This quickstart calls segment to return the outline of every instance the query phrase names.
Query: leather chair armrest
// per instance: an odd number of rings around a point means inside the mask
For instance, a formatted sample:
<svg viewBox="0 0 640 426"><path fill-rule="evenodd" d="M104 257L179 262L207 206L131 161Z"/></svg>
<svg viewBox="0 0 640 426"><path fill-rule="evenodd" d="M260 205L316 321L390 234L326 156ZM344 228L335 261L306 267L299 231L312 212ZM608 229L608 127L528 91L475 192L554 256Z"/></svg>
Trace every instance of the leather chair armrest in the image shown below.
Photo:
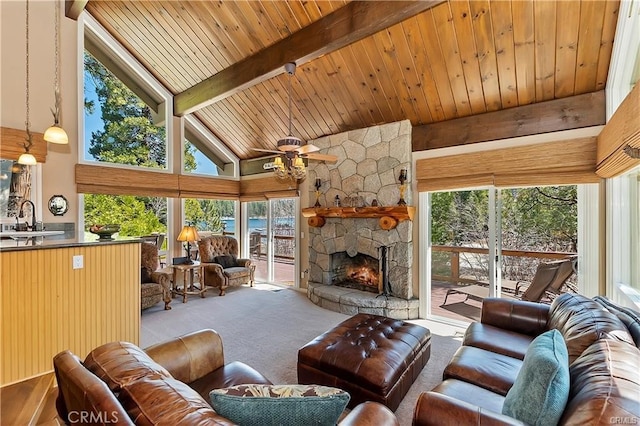
<svg viewBox="0 0 640 426"><path fill-rule="evenodd" d="M371 401L367 401L358 405L353 409L339 422L339 426L399 426L400 424L394 413L387 407L379 403Z"/></svg>
<svg viewBox="0 0 640 426"><path fill-rule="evenodd" d="M478 406L457 399L446 395L434 392L424 392L418 398L414 412L413 426L425 426L449 424L483 425L487 426L498 425L525 425L522 422L508 416L490 411Z"/></svg>
<svg viewBox="0 0 640 426"><path fill-rule="evenodd" d="M188 384L216 370L224 365L224 357L222 340L218 333L211 329L204 329L146 348L145 352L155 361L167 369L174 378Z"/></svg>
<svg viewBox="0 0 640 426"><path fill-rule="evenodd" d="M519 333L536 336L546 331L550 307L549 305L533 302L500 298L484 298L481 313L481 323L491 325L500 328Z"/></svg>

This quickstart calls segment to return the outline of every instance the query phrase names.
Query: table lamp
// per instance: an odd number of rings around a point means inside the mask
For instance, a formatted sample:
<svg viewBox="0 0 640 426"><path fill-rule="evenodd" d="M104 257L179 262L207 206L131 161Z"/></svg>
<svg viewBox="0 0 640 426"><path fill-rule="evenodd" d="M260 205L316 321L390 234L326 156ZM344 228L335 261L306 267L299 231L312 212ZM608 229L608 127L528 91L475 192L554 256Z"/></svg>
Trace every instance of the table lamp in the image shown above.
<svg viewBox="0 0 640 426"><path fill-rule="evenodd" d="M197 231L195 226L191 225L184 225L177 239L179 241L187 243L186 247L187 253L187 260L186 264L192 264L194 263L191 257L191 243L199 240L200 238Z"/></svg>

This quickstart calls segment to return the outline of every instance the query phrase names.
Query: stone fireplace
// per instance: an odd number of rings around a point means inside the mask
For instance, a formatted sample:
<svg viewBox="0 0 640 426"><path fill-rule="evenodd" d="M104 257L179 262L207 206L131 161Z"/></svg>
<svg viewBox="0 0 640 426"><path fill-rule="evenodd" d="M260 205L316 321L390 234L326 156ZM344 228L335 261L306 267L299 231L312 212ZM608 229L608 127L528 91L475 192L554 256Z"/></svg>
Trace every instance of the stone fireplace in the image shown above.
<svg viewBox="0 0 640 426"><path fill-rule="evenodd" d="M381 228L377 218L328 217L322 227L309 227L309 297L314 303L345 313L369 312L405 319L418 317L417 301L412 295L413 225L411 220L401 221L394 229L386 230ZM322 207L333 207L337 196L343 207L384 206L396 206L400 197L398 178L401 169L411 169L411 125L409 120L327 136L310 142L321 148L321 152L336 155L339 160L334 164L310 163L307 181L311 195L316 191L313 185L317 177L322 183L319 200ZM382 291L380 249L383 245L388 248L387 272L390 297L377 297ZM405 197L407 204L411 204L411 195L409 190ZM347 267L335 265L346 261ZM346 280L350 286L340 286Z"/></svg>

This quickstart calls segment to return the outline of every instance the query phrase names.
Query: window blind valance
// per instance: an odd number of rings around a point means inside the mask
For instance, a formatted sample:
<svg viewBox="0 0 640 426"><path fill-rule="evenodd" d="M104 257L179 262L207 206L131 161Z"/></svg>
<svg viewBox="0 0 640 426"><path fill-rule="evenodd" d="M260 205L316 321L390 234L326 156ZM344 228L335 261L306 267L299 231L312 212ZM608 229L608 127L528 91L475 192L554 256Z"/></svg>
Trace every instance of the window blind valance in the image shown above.
<svg viewBox="0 0 640 426"><path fill-rule="evenodd" d="M269 198L288 197L297 196L297 189L290 188L290 182L280 182L271 175L261 178L242 181L211 177L174 174L151 170L139 170L108 166L97 165L77 164L75 178L78 193L84 193L118 195L155 196L178 198L223 199L250 201L265 200Z"/></svg>
<svg viewBox="0 0 640 426"><path fill-rule="evenodd" d="M75 177L78 193L85 193L119 195L157 196L168 197L178 197L179 193L178 175L152 170L138 170L98 165L76 164Z"/></svg>
<svg viewBox="0 0 640 426"><path fill-rule="evenodd" d="M216 199L238 199L240 192L240 182L236 180L187 175L178 175L179 193L179 198Z"/></svg>
<svg viewBox="0 0 640 426"><path fill-rule="evenodd" d="M272 198L283 198L294 197L298 195L297 190L297 184L289 181L283 182L275 178L271 173L266 176L254 179L249 179L240 181L240 201L261 201Z"/></svg>
<svg viewBox="0 0 640 426"><path fill-rule="evenodd" d="M557 185L587 183L596 183L601 179L595 174L596 154L596 137L583 138L499 149L417 160L415 165L418 191L433 191L458 189L492 185L503 187L514 186Z"/></svg>

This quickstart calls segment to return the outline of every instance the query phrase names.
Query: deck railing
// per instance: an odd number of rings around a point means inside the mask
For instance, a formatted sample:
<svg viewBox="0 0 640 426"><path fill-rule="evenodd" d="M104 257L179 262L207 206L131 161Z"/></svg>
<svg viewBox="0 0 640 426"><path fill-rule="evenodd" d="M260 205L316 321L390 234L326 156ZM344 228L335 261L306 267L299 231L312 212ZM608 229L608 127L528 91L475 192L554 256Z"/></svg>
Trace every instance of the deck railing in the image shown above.
<svg viewBox="0 0 640 426"><path fill-rule="evenodd" d="M273 251L274 249L274 261L279 262L290 263L294 261L295 257L294 255L295 251L295 235L290 235L276 234L274 237ZM260 233L260 243L250 249L251 255L252 257L257 258L266 257L267 243L267 235L264 233Z"/></svg>
<svg viewBox="0 0 640 426"><path fill-rule="evenodd" d="M432 247L433 255L432 280L466 284L488 279L488 258L489 248L434 245ZM504 279L517 280L530 280L534 273L539 261L561 259L576 255L574 252L565 252L518 250L502 250L503 263L502 268ZM448 276L442 273L448 270ZM437 253L443 253L438 257Z"/></svg>

